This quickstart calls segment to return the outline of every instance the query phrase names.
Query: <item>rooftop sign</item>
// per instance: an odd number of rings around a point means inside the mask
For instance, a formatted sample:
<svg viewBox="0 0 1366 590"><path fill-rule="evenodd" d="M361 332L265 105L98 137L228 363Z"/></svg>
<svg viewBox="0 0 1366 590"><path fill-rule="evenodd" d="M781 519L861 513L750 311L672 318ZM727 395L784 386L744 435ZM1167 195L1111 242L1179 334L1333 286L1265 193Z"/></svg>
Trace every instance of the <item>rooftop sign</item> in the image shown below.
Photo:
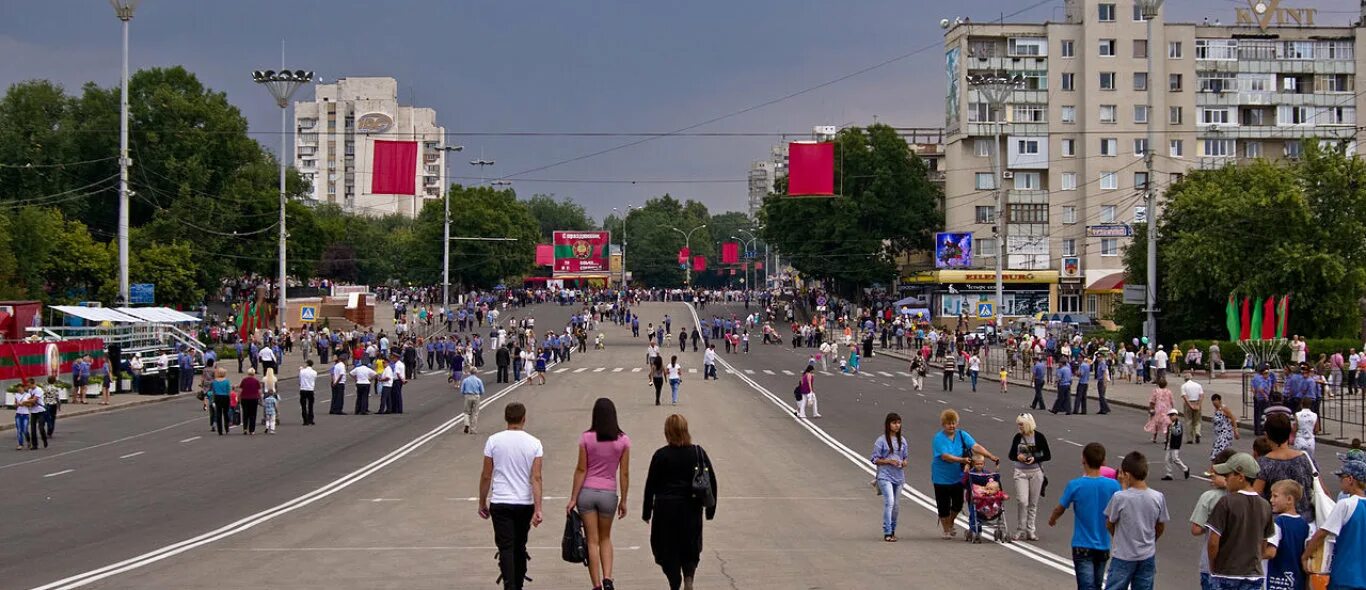
<svg viewBox="0 0 1366 590"><path fill-rule="evenodd" d="M1278 26L1314 26L1317 9L1313 8L1287 8L1279 6L1282 0L1248 0L1248 8L1236 8L1236 26L1255 26L1265 31L1273 25Z"/></svg>

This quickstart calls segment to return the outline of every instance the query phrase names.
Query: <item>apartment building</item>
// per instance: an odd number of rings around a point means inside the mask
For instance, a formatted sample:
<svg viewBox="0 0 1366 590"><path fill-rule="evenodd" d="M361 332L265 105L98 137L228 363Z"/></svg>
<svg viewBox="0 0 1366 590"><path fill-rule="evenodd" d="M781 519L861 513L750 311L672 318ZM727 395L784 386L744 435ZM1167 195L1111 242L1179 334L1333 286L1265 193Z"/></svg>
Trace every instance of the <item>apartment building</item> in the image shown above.
<svg viewBox="0 0 1366 590"><path fill-rule="evenodd" d="M296 129L295 166L312 187L312 200L316 203L333 203L352 213L378 216L397 213L415 217L426 200L441 198L443 187L447 186L445 159L445 129L437 124L434 109L399 105L397 80L389 77L353 77L315 86L314 100L296 102L294 112ZM418 161L415 171L416 195L371 194L373 147L376 140L418 141Z"/></svg>
<svg viewBox="0 0 1366 590"><path fill-rule="evenodd" d="M1253 1L1247 8L1234 1L1222 18L1233 24L1167 22L1161 12L1149 28L1135 0L1065 0L1063 22L981 24L956 21L946 31L946 229L975 234L975 265L993 270L998 250L997 222L1006 219L1006 315L1044 312L1109 318L1124 282L1122 254L1132 240L1132 224L1146 220L1145 191L1150 182L1158 194L1191 170L1217 167L1253 158L1296 158L1307 141L1335 142L1355 152L1358 110L1364 99L1354 88L1363 53L1359 26L1319 26L1314 9ZM977 301L994 301L994 293L950 288L935 298L940 315L971 314ZM1019 78L1003 104L995 104L970 82L974 76ZM997 187L1005 191L1007 215L998 212ZM944 285L932 277L917 277L916 285ZM968 274L994 284L994 272ZM1002 155L1000 177L993 170L993 155Z"/></svg>

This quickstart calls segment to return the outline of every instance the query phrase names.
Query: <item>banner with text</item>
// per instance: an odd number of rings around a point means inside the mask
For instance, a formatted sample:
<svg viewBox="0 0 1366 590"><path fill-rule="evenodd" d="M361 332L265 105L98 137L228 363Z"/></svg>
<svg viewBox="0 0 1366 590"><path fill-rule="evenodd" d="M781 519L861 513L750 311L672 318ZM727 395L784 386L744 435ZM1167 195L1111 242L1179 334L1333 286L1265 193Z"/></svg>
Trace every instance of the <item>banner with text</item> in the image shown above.
<svg viewBox="0 0 1366 590"><path fill-rule="evenodd" d="M610 232L602 231L583 232L575 231L556 231L553 235L554 257L554 273L609 272L609 256Z"/></svg>

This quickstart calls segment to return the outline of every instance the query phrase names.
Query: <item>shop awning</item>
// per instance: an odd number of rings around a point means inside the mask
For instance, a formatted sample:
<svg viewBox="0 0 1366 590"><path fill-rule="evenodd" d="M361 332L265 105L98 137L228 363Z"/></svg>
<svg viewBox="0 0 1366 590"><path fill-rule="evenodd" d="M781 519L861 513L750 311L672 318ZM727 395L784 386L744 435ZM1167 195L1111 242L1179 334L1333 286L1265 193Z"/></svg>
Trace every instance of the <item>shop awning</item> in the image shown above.
<svg viewBox="0 0 1366 590"><path fill-rule="evenodd" d="M1122 293L1125 280L1125 273L1120 272L1105 275L1089 284L1084 290L1089 293Z"/></svg>
<svg viewBox="0 0 1366 590"><path fill-rule="evenodd" d="M145 321L123 313L114 309L98 307L68 306L59 305L51 308L68 315L74 316L88 321L99 322L141 323Z"/></svg>
<svg viewBox="0 0 1366 590"><path fill-rule="evenodd" d="M200 318L166 307L121 307L116 309L120 312L146 322L167 323L200 322Z"/></svg>

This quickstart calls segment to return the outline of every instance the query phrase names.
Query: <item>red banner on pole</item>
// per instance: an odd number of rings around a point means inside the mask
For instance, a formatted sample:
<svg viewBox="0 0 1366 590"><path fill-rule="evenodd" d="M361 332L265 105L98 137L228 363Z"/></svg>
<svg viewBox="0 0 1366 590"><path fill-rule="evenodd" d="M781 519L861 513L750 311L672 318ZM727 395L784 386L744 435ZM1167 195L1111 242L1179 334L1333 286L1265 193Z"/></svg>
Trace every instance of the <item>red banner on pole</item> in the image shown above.
<svg viewBox="0 0 1366 590"><path fill-rule="evenodd" d="M697 272L703 272L707 270L706 260L705 256L697 255L699 256L692 256L693 270Z"/></svg>
<svg viewBox="0 0 1366 590"><path fill-rule="evenodd" d="M677 258L679 266L686 266L689 264L690 256L690 249L686 247L679 249Z"/></svg>
<svg viewBox="0 0 1366 590"><path fill-rule="evenodd" d="M403 142L376 140L373 145L372 172L372 194L416 195L417 142Z"/></svg>
<svg viewBox="0 0 1366 590"><path fill-rule="evenodd" d="M736 242L725 242L722 244L721 259L721 264L737 264L739 261L739 244Z"/></svg>
<svg viewBox="0 0 1366 590"><path fill-rule="evenodd" d="M757 262L757 261L753 264L755 264L755 270L763 270L764 266L764 262Z"/></svg>
<svg viewBox="0 0 1366 590"><path fill-rule="evenodd" d="M788 196L834 196L834 144L829 142L817 143L789 143L789 159Z"/></svg>
<svg viewBox="0 0 1366 590"><path fill-rule="evenodd" d="M553 244L540 244L536 245L535 266L553 266L555 258Z"/></svg>
<svg viewBox="0 0 1366 590"><path fill-rule="evenodd" d="M554 273L608 272L609 268L609 255L610 233L603 231L557 231L553 233L554 257Z"/></svg>

